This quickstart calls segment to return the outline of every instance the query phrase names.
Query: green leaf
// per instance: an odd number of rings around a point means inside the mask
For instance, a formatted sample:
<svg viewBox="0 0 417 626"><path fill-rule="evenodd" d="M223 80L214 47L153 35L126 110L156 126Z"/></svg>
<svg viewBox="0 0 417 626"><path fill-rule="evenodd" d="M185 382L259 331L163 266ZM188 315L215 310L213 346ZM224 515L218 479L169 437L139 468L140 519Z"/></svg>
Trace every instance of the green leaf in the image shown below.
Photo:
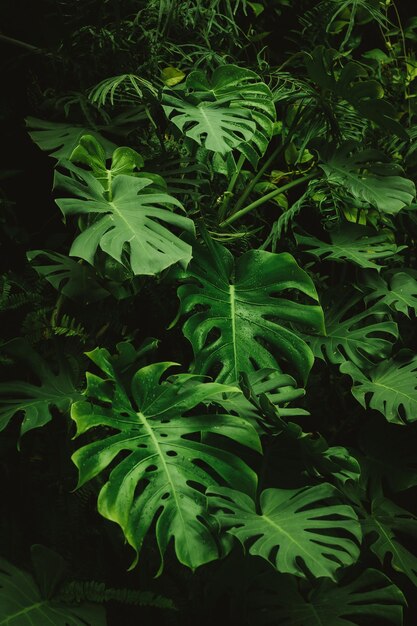
<svg viewBox="0 0 417 626"><path fill-rule="evenodd" d="M269 624L284 626L354 626L367 623L402 626L403 608L406 603L404 595L384 574L374 569L367 569L356 578L345 577L337 584L327 579L319 581L307 593L303 593L298 587L295 579L281 575L265 575L257 581L257 589L252 589L249 597L250 609L249 623L254 626Z"/></svg>
<svg viewBox="0 0 417 626"><path fill-rule="evenodd" d="M226 487L209 489L208 493L211 507L217 510L216 516L222 527L227 529L229 533L237 537L243 546L250 540L249 553L263 558L271 562L279 572L305 577L304 567L300 565L300 559L314 577L328 577L336 580L336 572L339 568L354 563L359 555L359 544L361 540L360 525L352 507L338 503L336 489L327 482L315 486L299 489L267 489L260 495L260 507L261 513L257 513L255 503L245 494Z"/></svg>
<svg viewBox="0 0 417 626"><path fill-rule="evenodd" d="M217 434L259 451L261 447L256 432L246 420L226 415L199 413L193 410L200 404L223 392L233 392L234 388L214 383L202 383L199 377L187 374L174 375L162 383L160 379L171 363L157 363L140 369L133 377L130 389L125 389L117 377L108 352L103 349L97 349L88 355L104 373L104 378L91 374L87 374L88 386L86 394L92 401L75 403L72 408L72 416L77 425L77 436L99 426L107 428L95 432L92 443L83 446L72 457L79 470L79 486L103 472L112 464L109 477L99 493L98 510L102 515L120 525L128 542L135 550L138 558L144 540L153 522L156 522L155 533L161 557L161 569L165 552L172 539L178 560L192 569L219 557L219 547L212 522L206 510L205 488L224 481L252 494L256 486L256 475L240 458L216 445L217 440L209 444L199 438L204 434Z"/></svg>
<svg viewBox="0 0 417 626"><path fill-rule="evenodd" d="M0 382L0 431L6 427L13 416L20 412L24 413L20 432L21 436L30 430L41 427L51 421L52 417L51 407L56 407L63 413L68 413L71 403L79 399L81 395L74 386L73 375L66 361L59 357L59 368L56 373L31 347L24 339L15 339L2 346L5 352L26 365L40 381L40 386L24 381Z"/></svg>
<svg viewBox="0 0 417 626"><path fill-rule="evenodd" d="M185 77L185 73L178 69L172 66L168 66L163 68L161 72L161 76L162 80L167 87L172 87L181 82L182 82Z"/></svg>
<svg viewBox="0 0 417 626"><path fill-rule="evenodd" d="M40 277L43 277L58 291L68 298L75 300L81 300L86 303L96 302L108 296L109 292L98 283L97 276L91 267L76 261L64 255L53 251L37 250L33 250L26 253L27 258Z"/></svg>
<svg viewBox="0 0 417 626"><path fill-rule="evenodd" d="M414 543L417 536L417 519L413 514L398 506L387 498L379 497L372 500L371 511L363 521L364 534L370 534L371 550L383 564L388 559L393 569L406 575L413 584L417 587L417 556L404 546L402 536L409 536Z"/></svg>
<svg viewBox="0 0 417 626"><path fill-rule="evenodd" d="M111 199L106 199L102 185L93 175L69 163L64 164L73 176L71 177L55 172L55 187L68 191L74 198L58 198L56 202L65 216L73 214L85 214L95 216L94 220L74 241L69 255L80 257L93 264L98 246L118 262L123 263L123 253L126 252L133 274L154 275L179 261L185 267L191 259L191 246L180 239L162 224L166 223L183 231L194 232L193 222L188 218L175 214L165 206L183 208L180 202L168 194L152 188L152 179L123 175L119 175L113 179L111 187Z"/></svg>
<svg viewBox="0 0 417 626"><path fill-rule="evenodd" d="M281 366L293 368L303 381L307 379L313 360L310 349L294 328L298 326L308 330L323 331L323 319L321 307L296 301L295 292L303 293L317 303L318 297L312 280L297 264L293 257L288 253L277 254L256 250L248 251L236 261L226 248L213 241L208 248L195 244L194 257L185 277L187 284L180 286L178 292L181 303L179 314L192 314L183 325L183 333L192 344L195 358L194 371L200 374L215 374L218 382L237 382L240 372L248 373L266 367L277 369Z"/></svg>
<svg viewBox="0 0 417 626"><path fill-rule="evenodd" d="M164 89L162 103L166 115L185 135L211 151L225 155L235 148L243 153L254 166L266 150L272 135L275 118L275 108L270 90L253 71L233 65L222 65L214 71L210 81L201 70L192 71L186 78L185 85L176 90Z"/></svg>
<svg viewBox="0 0 417 626"><path fill-rule="evenodd" d="M357 151L358 146L354 142L348 141L334 150L328 143L321 153L322 162L318 164L325 173L329 184L338 188L342 187L354 198L359 201L363 201L382 212L395 215L405 207L410 205L415 197L416 192L414 183L400 175L404 172L399 165L386 161L386 156L375 150Z"/></svg>
<svg viewBox="0 0 417 626"><path fill-rule="evenodd" d="M109 169L107 169L106 162L106 154L104 149L94 136L90 135L83 135L80 139L78 144L69 157L70 161L83 164L91 168L93 174L102 184L106 192L109 192L114 177L122 174L132 175L134 171L142 168L144 164L143 158L134 150L128 147L120 147L116 148L112 155L112 161Z"/></svg>
<svg viewBox="0 0 417 626"><path fill-rule="evenodd" d="M49 624L56 626L105 626L107 622L103 606L86 603L75 605L70 605L46 596L41 590L32 575L14 566L4 559L0 557L0 626L45 626ZM37 573L42 577L53 578L55 573L47 568ZM50 561L49 566L53 565L53 561Z"/></svg>
<svg viewBox="0 0 417 626"><path fill-rule="evenodd" d="M417 421L417 355L406 359L400 358L384 360L375 367L368 371L362 372L351 363L341 364L340 371L351 376L353 381L352 394L364 408L368 407L382 413L389 422L400 424Z"/></svg>
<svg viewBox="0 0 417 626"><path fill-rule="evenodd" d="M399 271L387 275L388 281L381 277L369 276L365 276L365 287L369 292L365 297L365 302L371 302L377 300L379 304L384 304L388 306L393 310L400 312L409 317L410 308L416 315L417 311L417 280L412 276L404 271Z"/></svg>
<svg viewBox="0 0 417 626"><path fill-rule="evenodd" d="M387 237L388 233L383 233L375 235L371 229L365 228L359 226L343 224L343 227L330 232L331 243L327 243L309 235L305 236L296 234L295 236L297 243L304 246L309 246L307 252L321 259L342 262L348 261L356 265L366 269L375 269L379 272L384 267L380 264L375 263L376 260L390 258L408 246L398 246Z"/></svg>
<svg viewBox="0 0 417 626"><path fill-rule="evenodd" d="M335 303L329 307L325 306L325 318L326 336L315 337L313 336L305 337L309 344L315 357L320 358L334 364L339 364L349 360L360 368L372 365L374 361L383 359L390 354L393 340L398 337L398 329L395 322L380 319L387 316L377 305L368 309L355 312L362 297L349 291L346 293L338 292L339 299L335 298Z"/></svg>
<svg viewBox="0 0 417 626"><path fill-rule="evenodd" d="M93 136L102 146L107 157L109 157L117 147L114 143L106 139L98 132L92 129L82 126L66 123L60 123L42 120L32 117L25 118L26 126L30 129L29 134L32 140L44 151L59 161L69 159L73 151L79 143L81 138L85 135Z"/></svg>

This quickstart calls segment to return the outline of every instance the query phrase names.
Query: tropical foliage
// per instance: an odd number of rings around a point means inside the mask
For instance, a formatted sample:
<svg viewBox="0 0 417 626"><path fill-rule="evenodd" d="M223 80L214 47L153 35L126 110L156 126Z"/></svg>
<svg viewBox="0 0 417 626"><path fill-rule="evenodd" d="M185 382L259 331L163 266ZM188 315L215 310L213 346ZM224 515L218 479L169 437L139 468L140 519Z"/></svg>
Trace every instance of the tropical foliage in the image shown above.
<svg viewBox="0 0 417 626"><path fill-rule="evenodd" d="M27 6L28 29L23 26L18 6L8 1L2 35L6 92L1 111L6 162L0 176L4 268L0 277L0 452L4 512L0 521L0 625L104 626L155 623L168 626L218 623L285 626L413 626L416 612L417 558L417 363L416 340L417 286L416 150L417 18L393 0L263 0L111 1L42 0L43 11Z"/></svg>

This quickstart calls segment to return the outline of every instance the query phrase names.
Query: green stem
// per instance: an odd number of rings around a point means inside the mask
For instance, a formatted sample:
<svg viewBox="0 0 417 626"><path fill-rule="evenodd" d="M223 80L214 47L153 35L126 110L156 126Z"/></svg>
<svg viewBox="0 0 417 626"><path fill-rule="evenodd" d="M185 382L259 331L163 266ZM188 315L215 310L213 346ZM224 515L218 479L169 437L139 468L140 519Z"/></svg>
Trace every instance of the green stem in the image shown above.
<svg viewBox="0 0 417 626"><path fill-rule="evenodd" d="M265 173L276 158L283 152L290 142L296 127L304 112L300 103L299 109L292 122L288 131L288 134L284 141L277 147L256 174L235 204L235 212L237 212L244 203L251 192L259 180Z"/></svg>
<svg viewBox="0 0 417 626"><path fill-rule="evenodd" d="M272 199L277 195L284 192L305 182L312 179L316 174L315 172L303 176L284 185L263 196L240 210L236 212L218 226L223 227L234 222L252 210L257 208Z"/></svg>
<svg viewBox="0 0 417 626"><path fill-rule="evenodd" d="M235 185L240 173L242 167L246 158L244 154L241 154L237 163L235 171L232 176L229 183L228 187L224 195L219 212L219 219L223 220L227 207Z"/></svg>

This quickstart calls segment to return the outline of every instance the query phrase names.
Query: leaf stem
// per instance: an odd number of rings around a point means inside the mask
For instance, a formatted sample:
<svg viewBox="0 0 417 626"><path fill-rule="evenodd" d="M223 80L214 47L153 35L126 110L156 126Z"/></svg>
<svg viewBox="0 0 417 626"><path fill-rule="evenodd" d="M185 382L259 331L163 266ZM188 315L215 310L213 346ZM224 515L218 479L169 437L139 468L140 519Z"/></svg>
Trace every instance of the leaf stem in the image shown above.
<svg viewBox="0 0 417 626"><path fill-rule="evenodd" d="M245 207L233 214L219 225L221 228L230 224L239 219L247 213L266 203L277 195L297 186L302 184L307 181L312 179L316 174L314 171L313 173L307 174L280 187L259 198Z"/></svg>
<svg viewBox="0 0 417 626"><path fill-rule="evenodd" d="M219 212L219 219L223 221L227 208L228 204L237 180L239 176L242 167L246 158L244 154L240 154L238 162L236 165L236 168L231 178L227 189L224 193L224 195Z"/></svg>

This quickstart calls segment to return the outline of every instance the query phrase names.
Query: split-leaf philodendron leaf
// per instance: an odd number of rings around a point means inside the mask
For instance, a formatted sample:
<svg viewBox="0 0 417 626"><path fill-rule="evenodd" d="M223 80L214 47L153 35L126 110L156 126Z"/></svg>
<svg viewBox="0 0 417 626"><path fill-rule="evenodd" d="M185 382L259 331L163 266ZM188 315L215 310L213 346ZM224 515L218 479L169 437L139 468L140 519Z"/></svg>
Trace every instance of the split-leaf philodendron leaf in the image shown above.
<svg viewBox="0 0 417 626"><path fill-rule="evenodd" d="M66 161L65 165L71 176L55 172L55 187L70 193L74 197L68 198L58 198L56 202L64 215L87 215L94 218L76 238L70 250L70 255L82 258L93 265L95 256L99 247L120 263L126 262L135 274L154 275L179 261L185 267L191 259L191 246L178 237L171 229L175 228L180 233L186 231L194 233L194 224L189 218L172 212L173 207L182 210L182 204L172 196L157 189L152 189L152 180L122 174L115 177L112 182L108 198L101 184L93 175Z"/></svg>
<svg viewBox="0 0 417 626"><path fill-rule="evenodd" d="M313 362L312 353L297 329L314 332L324 332L322 309L317 303L318 297L312 280L298 265L293 257L287 253L277 254L253 249L237 259L224 247L212 240L210 247L194 246L194 258L187 271L186 284L179 287L178 294L181 301L180 314L192 314L183 324L183 332L192 344L195 358L194 371L200 374L214 374L219 382L237 382L240 372L250 372L264 367L288 369L305 382ZM307 296L314 304L301 302L298 295Z"/></svg>
<svg viewBox="0 0 417 626"><path fill-rule="evenodd" d="M315 486L292 490L271 488L263 491L260 497L260 514L256 509L255 504L248 495L226 487L209 489L210 502L222 527L238 538L243 545L250 541L249 554L261 556L272 563L279 572L305 577L305 566L315 578L326 577L336 580L336 573L339 568L356 562L359 554L359 545L361 541L361 530L356 514L350 506L338 503L338 491L327 482Z"/></svg>
<svg viewBox="0 0 417 626"><path fill-rule="evenodd" d="M255 429L244 419L222 414L194 411L199 404L222 393L233 392L235 388L216 383L202 382L201 377L185 374L175 375L164 381L160 380L171 363L158 363L141 368L133 377L130 388L124 388L115 371L108 352L103 349L97 349L88 355L101 370L103 377L88 373L87 400L75 403L72 408L72 416L77 426L77 436L97 427L106 427L92 442L82 446L72 457L79 470L79 486L103 472L114 462L108 479L100 491L97 507L102 515L120 525L128 542L139 556L143 542L152 524L156 522L155 533L162 560L165 552L172 539L178 560L192 569L219 557L219 546L215 536L213 521L207 513L205 488L216 486L219 481L236 486L251 494L256 486L256 475L239 457L203 437L209 434L220 435L259 451L260 445Z"/></svg>

